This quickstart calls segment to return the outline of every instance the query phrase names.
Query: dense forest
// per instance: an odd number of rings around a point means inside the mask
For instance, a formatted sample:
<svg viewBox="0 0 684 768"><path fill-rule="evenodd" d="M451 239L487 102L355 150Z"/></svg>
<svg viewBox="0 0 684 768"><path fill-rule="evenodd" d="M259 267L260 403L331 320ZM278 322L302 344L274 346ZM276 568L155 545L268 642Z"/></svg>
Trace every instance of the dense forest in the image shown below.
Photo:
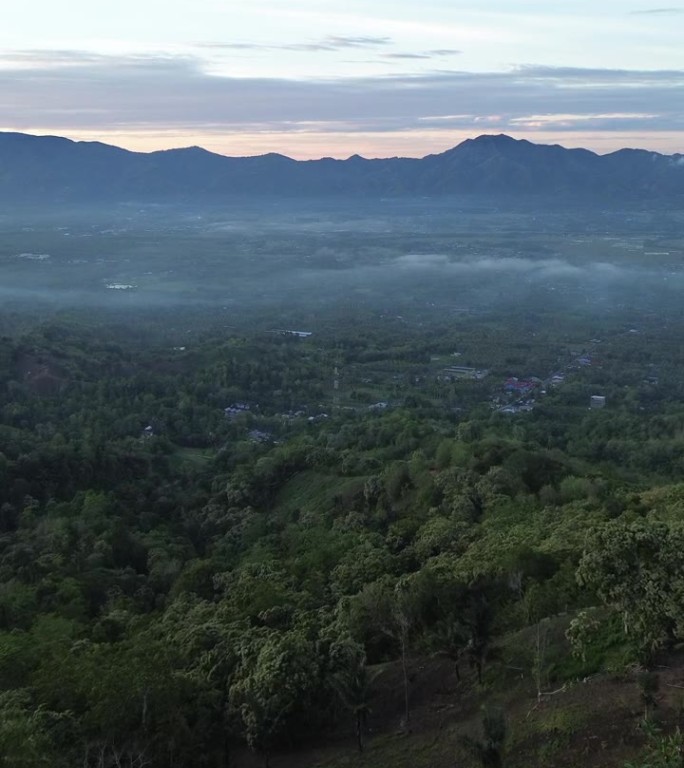
<svg viewBox="0 0 684 768"><path fill-rule="evenodd" d="M180 345L172 317L150 311L126 322L61 313L40 322L5 313L0 352L0 766L63 768L190 768L252 765L598 765L679 766L684 742L677 729L678 648L684 636L684 390L680 316L644 317L635 329L621 315L557 317L523 309L497 317L407 323L404 318L380 316L333 322L313 336L191 323ZM607 707L617 730L599 728ZM589 409L591 396L606 397L604 408ZM595 726L597 742L576 737Z"/></svg>

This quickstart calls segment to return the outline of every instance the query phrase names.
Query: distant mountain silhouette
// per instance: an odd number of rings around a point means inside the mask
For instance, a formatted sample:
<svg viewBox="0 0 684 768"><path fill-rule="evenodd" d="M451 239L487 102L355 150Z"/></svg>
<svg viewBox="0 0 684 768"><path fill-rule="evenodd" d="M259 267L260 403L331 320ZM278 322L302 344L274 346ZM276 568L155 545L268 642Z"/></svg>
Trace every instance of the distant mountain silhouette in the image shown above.
<svg viewBox="0 0 684 768"><path fill-rule="evenodd" d="M195 147L140 154L97 142L75 142L61 137L40 137L18 133L0 133L0 200L26 202L71 202L201 200L263 195L288 197L350 195L385 196L471 194L560 197L564 199L599 197L611 200L670 199L684 196L684 155L669 156L643 150L627 149L601 156L585 149L567 149L557 145L540 145L502 135L486 135L468 140L443 153L421 158L366 159L356 155L344 161L327 158L311 161L297 161L278 154L249 157L226 157Z"/></svg>

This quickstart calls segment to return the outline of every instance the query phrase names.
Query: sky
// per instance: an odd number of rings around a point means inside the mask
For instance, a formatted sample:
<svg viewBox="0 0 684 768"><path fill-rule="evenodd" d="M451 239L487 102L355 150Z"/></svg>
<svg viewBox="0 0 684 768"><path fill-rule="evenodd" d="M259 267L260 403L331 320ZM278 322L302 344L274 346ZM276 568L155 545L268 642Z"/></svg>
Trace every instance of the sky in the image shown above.
<svg viewBox="0 0 684 768"><path fill-rule="evenodd" d="M365 156L369 157L418 156L443 151L470 137L486 133L504 133L538 142L587 147L603 154L628 145L669 153L684 152L684 4L665 5L639 0L246 0L7 0L0 29L0 130L60 135L79 140L98 140L141 151L196 145L231 156L277 152L298 158Z"/></svg>

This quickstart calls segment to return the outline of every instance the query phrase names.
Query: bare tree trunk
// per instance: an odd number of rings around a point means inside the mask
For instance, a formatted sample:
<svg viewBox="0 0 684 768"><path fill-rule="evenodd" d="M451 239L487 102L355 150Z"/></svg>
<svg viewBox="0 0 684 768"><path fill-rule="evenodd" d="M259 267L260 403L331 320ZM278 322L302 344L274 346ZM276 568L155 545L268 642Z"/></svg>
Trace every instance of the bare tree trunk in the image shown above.
<svg viewBox="0 0 684 768"><path fill-rule="evenodd" d="M230 761L231 754L230 751L230 740L228 730L226 727L223 734L223 768L230 768L231 759Z"/></svg>
<svg viewBox="0 0 684 768"><path fill-rule="evenodd" d="M405 712L404 717L405 727L408 728L410 718L409 695L409 684L407 666L407 640L406 633L402 632L400 641L401 649L401 655L404 691Z"/></svg>
<svg viewBox="0 0 684 768"><path fill-rule="evenodd" d="M225 687L222 694L222 711L223 743L223 768L229 768L231 761L231 751L230 736L228 708L229 706L229 696Z"/></svg>
<svg viewBox="0 0 684 768"><path fill-rule="evenodd" d="M541 701L543 695L545 663L547 646L547 633L542 633L541 626L541 622L537 622L536 643L534 658L534 666L533 670L537 691L537 695L538 701Z"/></svg>
<svg viewBox="0 0 684 768"><path fill-rule="evenodd" d="M144 732L146 732L147 728L148 699L148 691L146 688L143 695L142 710L142 727Z"/></svg>

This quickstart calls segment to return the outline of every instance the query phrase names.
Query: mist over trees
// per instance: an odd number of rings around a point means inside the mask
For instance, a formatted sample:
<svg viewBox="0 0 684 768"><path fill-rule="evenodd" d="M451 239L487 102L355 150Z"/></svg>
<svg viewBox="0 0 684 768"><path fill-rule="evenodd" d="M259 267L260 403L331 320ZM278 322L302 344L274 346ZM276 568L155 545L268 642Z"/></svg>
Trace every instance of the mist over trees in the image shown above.
<svg viewBox="0 0 684 768"><path fill-rule="evenodd" d="M65 207L41 213L17 207L0 215L3 306L0 315L0 757L8 766L102 767L344 764L353 757L365 765L579 765L595 740L614 765L677 748L675 702L683 628L681 590L683 433L681 215L677 208L535 210L523 202L501 211L496 203L405 199L361 204L357 201L194 206Z"/></svg>

